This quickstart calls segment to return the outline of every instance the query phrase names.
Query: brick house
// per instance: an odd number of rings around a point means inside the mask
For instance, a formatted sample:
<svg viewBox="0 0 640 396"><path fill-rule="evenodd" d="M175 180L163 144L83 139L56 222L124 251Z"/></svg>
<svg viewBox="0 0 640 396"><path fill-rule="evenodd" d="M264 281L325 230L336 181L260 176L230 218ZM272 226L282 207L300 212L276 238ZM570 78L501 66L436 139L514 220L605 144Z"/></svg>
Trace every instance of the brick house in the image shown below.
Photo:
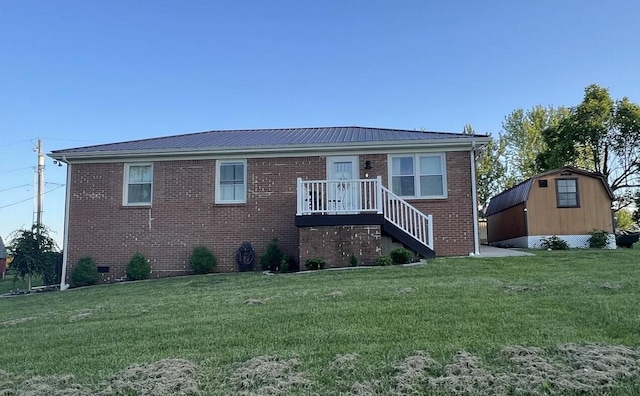
<svg viewBox="0 0 640 396"><path fill-rule="evenodd" d="M478 251L474 166L475 150L490 141L488 136L359 127L334 127L330 128L308 128L213 131L52 151L50 157L67 164L67 188L64 245L64 270L67 274L82 256L91 256L102 271L103 282L124 277L126 265L135 252L142 252L150 261L153 278L190 273L188 257L195 246L204 245L210 248L218 259L217 271L237 271L236 252L244 241L250 241L259 257L273 238L278 238L281 249L303 262L308 258L321 257L331 266L344 266L352 254L363 264L370 264L387 248L389 240L399 242L425 257L463 255Z"/></svg>

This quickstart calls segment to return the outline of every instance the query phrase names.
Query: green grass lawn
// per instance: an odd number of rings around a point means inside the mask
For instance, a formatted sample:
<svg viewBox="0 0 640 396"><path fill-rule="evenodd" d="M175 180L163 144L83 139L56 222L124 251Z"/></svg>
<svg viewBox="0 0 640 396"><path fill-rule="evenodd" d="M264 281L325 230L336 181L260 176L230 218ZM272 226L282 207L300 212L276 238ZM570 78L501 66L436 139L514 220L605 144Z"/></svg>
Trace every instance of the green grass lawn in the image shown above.
<svg viewBox="0 0 640 396"><path fill-rule="evenodd" d="M423 266L374 268L267 276L255 273L197 276L109 285L0 299L0 386L15 391L34 384L29 380L39 375L43 394L75 387L78 392L110 394L163 394L160 388L144 383L145 371L173 373L172 384L188 393L197 387L200 394L316 394L320 395L447 394L459 389L459 394L537 394L553 393L640 394L640 354L640 249L610 251L540 251L533 257L436 259ZM590 370L598 369L606 374L608 366L618 379L588 388ZM547 370L540 381L528 381L524 371ZM576 387L562 388L562 378L576 382ZM523 362L525 357L545 364Z"/></svg>

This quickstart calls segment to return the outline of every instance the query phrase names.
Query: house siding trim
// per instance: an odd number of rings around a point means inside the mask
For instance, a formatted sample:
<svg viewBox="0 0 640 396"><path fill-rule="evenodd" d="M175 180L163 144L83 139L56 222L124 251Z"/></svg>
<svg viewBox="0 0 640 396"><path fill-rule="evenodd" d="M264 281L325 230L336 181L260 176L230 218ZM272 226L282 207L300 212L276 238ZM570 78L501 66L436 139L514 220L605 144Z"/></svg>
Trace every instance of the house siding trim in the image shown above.
<svg viewBox="0 0 640 396"><path fill-rule="evenodd" d="M247 158L277 158L286 157L342 155L375 154L388 154L424 152L449 152L468 151L478 144L482 145L488 142L487 138L477 137L470 141L466 140L462 142L458 139L446 140L442 139L434 140L416 141L412 140L400 141L376 142L376 144L354 144L350 143L338 144L300 146L266 147L243 147L205 150L129 151L73 153L56 152L47 154L52 158L75 163L99 163L145 161L150 162L184 160L214 159L229 156Z"/></svg>

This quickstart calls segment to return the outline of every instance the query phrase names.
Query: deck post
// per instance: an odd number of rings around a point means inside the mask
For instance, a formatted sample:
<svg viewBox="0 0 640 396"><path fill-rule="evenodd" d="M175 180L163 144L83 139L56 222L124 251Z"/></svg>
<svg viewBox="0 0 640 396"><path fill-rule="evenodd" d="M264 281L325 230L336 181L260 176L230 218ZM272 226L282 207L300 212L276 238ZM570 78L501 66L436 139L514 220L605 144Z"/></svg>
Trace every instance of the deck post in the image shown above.
<svg viewBox="0 0 640 396"><path fill-rule="evenodd" d="M298 176L297 181L297 214L298 216L302 215L303 198L302 197L302 178Z"/></svg>
<svg viewBox="0 0 640 396"><path fill-rule="evenodd" d="M382 189L382 180L380 175L379 174L376 178L376 204L377 214L383 214Z"/></svg>
<svg viewBox="0 0 640 396"><path fill-rule="evenodd" d="M433 250L434 250L434 246L433 229L433 215L429 214L428 216L427 214L428 224L428 240L429 248Z"/></svg>

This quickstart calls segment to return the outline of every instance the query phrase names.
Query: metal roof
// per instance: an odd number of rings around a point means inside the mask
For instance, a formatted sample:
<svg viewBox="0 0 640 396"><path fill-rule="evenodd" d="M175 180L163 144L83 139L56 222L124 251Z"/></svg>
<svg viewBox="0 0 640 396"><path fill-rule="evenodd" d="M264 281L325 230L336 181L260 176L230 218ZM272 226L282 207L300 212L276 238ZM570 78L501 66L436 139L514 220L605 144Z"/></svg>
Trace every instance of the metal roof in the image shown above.
<svg viewBox="0 0 640 396"><path fill-rule="evenodd" d="M486 217L522 203L526 201L533 181L533 177L491 198L485 215Z"/></svg>
<svg viewBox="0 0 640 396"><path fill-rule="evenodd" d="M86 154L140 152L197 151L252 148L270 148L294 146L320 146L325 145L392 142L418 141L457 140L462 142L474 139L489 140L487 135L467 135L459 133L418 131L394 129L359 127L351 126L349 127L335 127L235 130L219 130L106 144L51 151L51 156L58 157L63 155Z"/></svg>

